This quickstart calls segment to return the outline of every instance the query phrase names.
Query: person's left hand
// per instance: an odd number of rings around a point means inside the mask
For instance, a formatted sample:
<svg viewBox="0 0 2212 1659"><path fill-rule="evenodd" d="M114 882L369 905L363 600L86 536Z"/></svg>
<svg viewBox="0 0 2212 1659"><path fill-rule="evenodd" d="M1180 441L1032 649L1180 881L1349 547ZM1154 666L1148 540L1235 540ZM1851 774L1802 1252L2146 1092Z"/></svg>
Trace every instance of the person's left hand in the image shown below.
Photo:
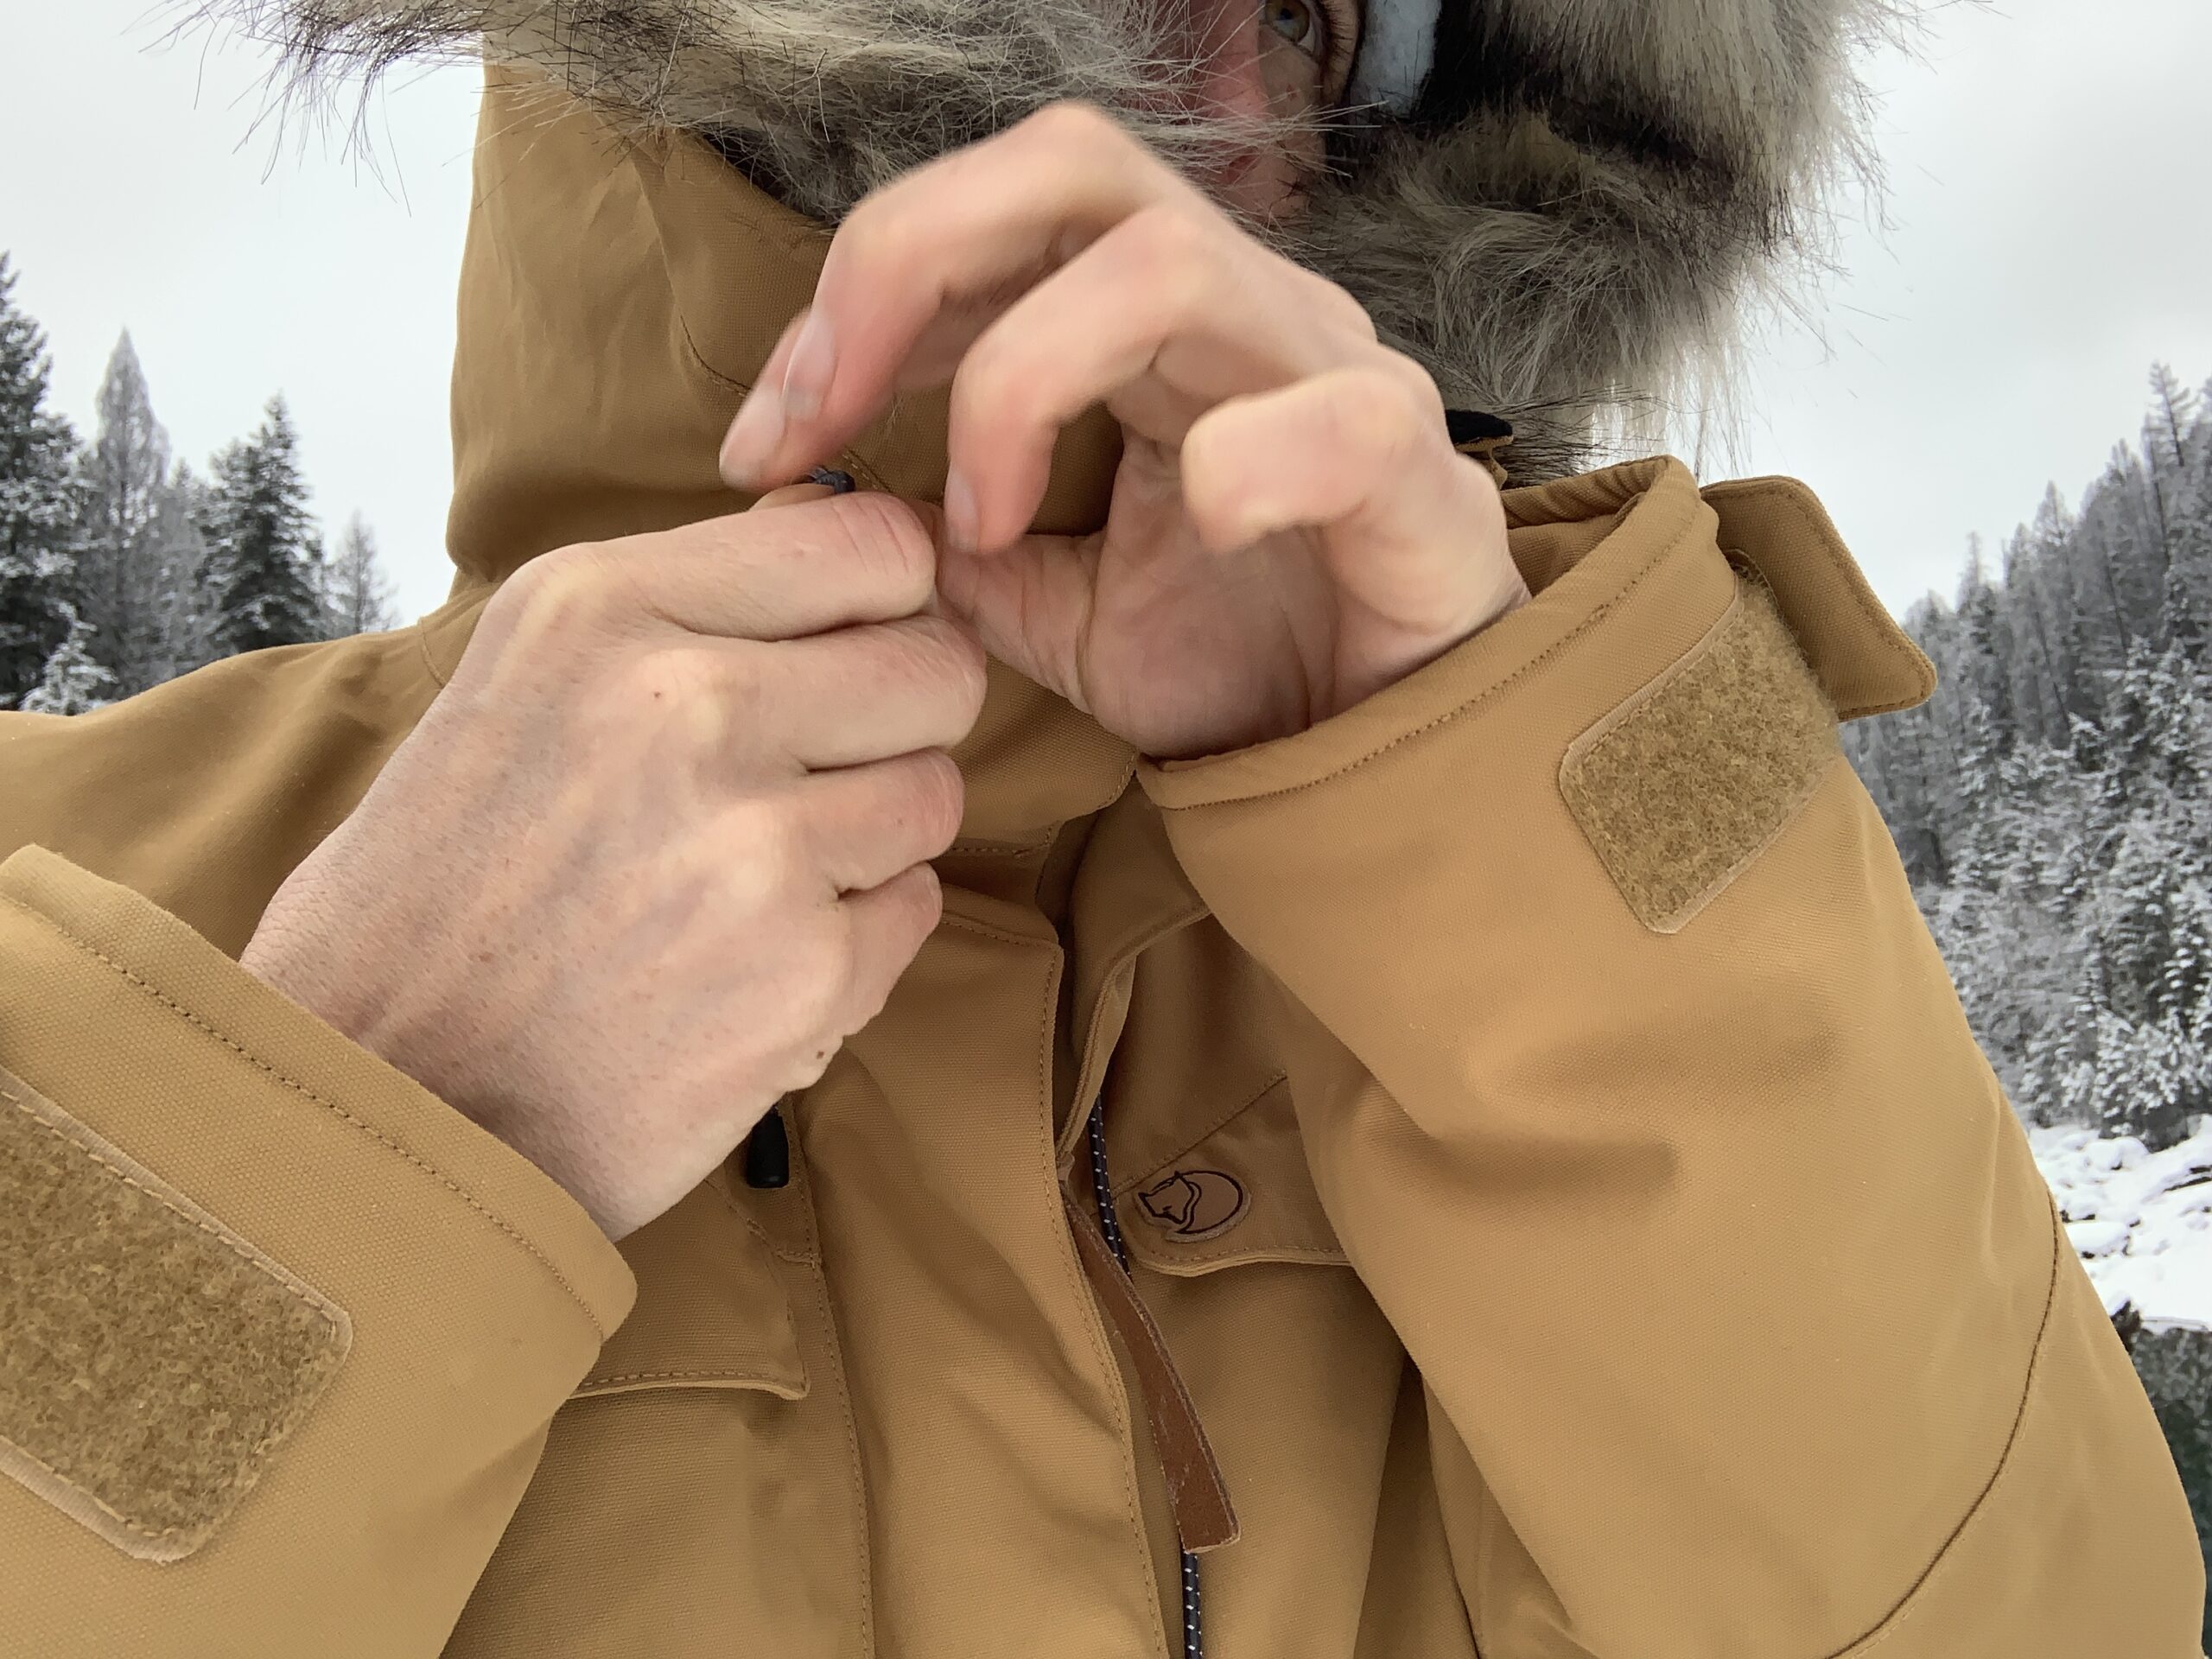
<svg viewBox="0 0 2212 1659"><path fill-rule="evenodd" d="M939 591L998 656L1156 759L1207 754L1302 731L1428 663L1529 597L1508 550L1499 492L1481 464L1452 448L1440 393L1412 359L1380 345L1365 310L1342 288L1274 254L1093 105L1062 102L989 139L920 167L863 200L836 231L811 306L791 321L730 431L721 469L734 488L761 491L831 459L899 393L951 383L945 508L912 502L939 538ZM1123 447L1104 529L1077 537L1029 533L1061 428L1102 400L1123 427ZM963 483L972 501L972 544L963 547Z"/></svg>

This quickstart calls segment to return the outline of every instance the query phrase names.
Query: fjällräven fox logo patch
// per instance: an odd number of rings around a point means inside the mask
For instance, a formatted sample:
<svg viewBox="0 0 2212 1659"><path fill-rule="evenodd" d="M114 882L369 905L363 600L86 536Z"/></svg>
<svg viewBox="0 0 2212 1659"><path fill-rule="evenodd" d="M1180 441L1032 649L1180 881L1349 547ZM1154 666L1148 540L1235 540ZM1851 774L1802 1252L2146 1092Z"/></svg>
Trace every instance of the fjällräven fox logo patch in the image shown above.
<svg viewBox="0 0 2212 1659"><path fill-rule="evenodd" d="M1140 1204L1147 1218L1173 1238L1192 1242L1217 1236L1240 1221L1249 1206L1249 1196L1242 1184L1224 1172L1207 1169L1175 1171L1138 1194Z"/></svg>

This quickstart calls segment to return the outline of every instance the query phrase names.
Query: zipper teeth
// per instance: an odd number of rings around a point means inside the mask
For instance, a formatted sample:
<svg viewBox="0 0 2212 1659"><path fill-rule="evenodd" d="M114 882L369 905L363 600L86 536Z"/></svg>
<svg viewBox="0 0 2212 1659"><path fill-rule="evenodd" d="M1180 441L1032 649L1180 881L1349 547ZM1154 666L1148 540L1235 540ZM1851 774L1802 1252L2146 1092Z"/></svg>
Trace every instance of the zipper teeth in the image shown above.
<svg viewBox="0 0 2212 1659"><path fill-rule="evenodd" d="M1125 1274L1128 1272L1128 1255L1115 1205L1109 1173L1103 1124L1103 1102L1095 1102L1086 1126L1095 1201L1099 1212L1102 1230L1113 1255ZM1183 1647L1185 1659L1205 1659L1203 1607L1199 1561L1193 1554L1185 1549L1180 1555L1184 1618Z"/></svg>

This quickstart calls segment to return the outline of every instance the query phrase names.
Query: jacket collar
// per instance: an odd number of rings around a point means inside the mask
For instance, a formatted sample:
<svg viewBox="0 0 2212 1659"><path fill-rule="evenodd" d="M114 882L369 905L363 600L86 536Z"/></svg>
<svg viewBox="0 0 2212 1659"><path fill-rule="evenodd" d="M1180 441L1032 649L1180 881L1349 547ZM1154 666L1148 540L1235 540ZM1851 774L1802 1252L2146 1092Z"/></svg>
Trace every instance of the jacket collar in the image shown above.
<svg viewBox="0 0 2212 1659"><path fill-rule="evenodd" d="M455 565L451 625L427 630L434 674L449 674L481 597L532 556L562 545L647 531L744 510L754 498L729 492L717 476L716 451L731 417L791 316L810 300L832 233L759 190L701 141L677 132L633 137L519 71L492 72L475 158L475 203L464 256L453 402L456 479L448 540ZM1029 889L1058 826L1116 800L1134 774L1135 753L1064 700L994 662L983 716L957 753L969 786L960 851L1030 866ZM947 391L906 397L833 462L863 487L938 501L944 481ZM1103 525L1120 448L1118 425L1096 408L1063 433L1037 528L1080 534Z"/></svg>

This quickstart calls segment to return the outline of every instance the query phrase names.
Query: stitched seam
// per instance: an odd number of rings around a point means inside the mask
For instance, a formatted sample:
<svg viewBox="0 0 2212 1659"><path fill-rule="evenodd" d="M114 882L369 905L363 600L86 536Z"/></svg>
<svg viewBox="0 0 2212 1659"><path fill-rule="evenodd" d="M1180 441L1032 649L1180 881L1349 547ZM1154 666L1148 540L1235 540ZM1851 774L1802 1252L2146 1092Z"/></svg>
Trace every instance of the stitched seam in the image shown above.
<svg viewBox="0 0 2212 1659"><path fill-rule="evenodd" d="M1109 957L1110 966L1100 983L1101 998L1125 970L1130 974L1133 986L1135 965L1144 951L1209 912L1204 899L1196 897L1184 908L1122 940ZM1077 1093L1079 1097L1103 1084L1104 1060L1096 1052L1103 1032L1096 1006L1078 1060ZM1085 1121L1084 1115L1071 1111L1068 1122L1055 1144L1056 1166L1061 1156L1072 1157L1080 1142ZM1098 1077L1092 1078L1094 1061L1099 1065ZM1127 1009L1125 1006L1122 1021L1126 1028Z"/></svg>
<svg viewBox="0 0 2212 1659"><path fill-rule="evenodd" d="M416 627L417 637L428 672L442 690L449 685L449 677L440 667L432 653L428 630L418 621ZM478 584L484 588L483 601L487 603L492 594L495 593L501 583L497 582L489 582ZM442 610L452 606L464 595L455 595L439 608ZM473 594L467 596L468 605L478 603ZM472 639L474 626L471 625ZM480 613L478 626L481 620Z"/></svg>
<svg viewBox="0 0 2212 1659"><path fill-rule="evenodd" d="M2064 1234L2055 1199L2046 1193L2047 1207L2050 1220L2050 1264L2044 1308L2034 1343L2020 1401L2006 1441L1993 1474L1951 1535L1944 1541L1918 1580L1908 1588L1899 1603L1865 1636L1847 1645L1828 1659L1854 1659L1874 1649L1902 1627L1922 1602L1922 1593L1954 1558L1953 1548L1983 1510L2011 1466L2012 1460L2043 1363L2061 1263L2059 1243Z"/></svg>
<svg viewBox="0 0 2212 1659"><path fill-rule="evenodd" d="M1154 1270L1178 1277L1177 1264L1202 1264L1235 1257L1240 1263L1294 1262L1313 1262L1332 1265L1349 1265L1349 1258L1345 1252L1319 1248L1283 1246L1251 1249L1230 1248L1205 1252L1179 1252L1172 1256L1163 1255L1148 1257L1134 1248L1132 1253Z"/></svg>
<svg viewBox="0 0 2212 1659"><path fill-rule="evenodd" d="M1039 1096L1046 1113L1043 1169L1049 1187L1061 1200L1052 1209L1065 1246L1055 1252L1075 1305L1082 1310L1084 1334L1107 1385L1105 1392L1119 1432L1125 1514L1152 1593L1141 1599L1150 1610L1156 1651L1166 1648L1166 1630L1160 1606L1160 1589L1142 1516L1135 1460L1135 1430L1118 1360L1104 1334L1107 1314L1102 1295L1092 1287L1081 1261L1072 1219L1066 1212L1074 1200L1060 1179L1058 1141L1050 1123L1052 1107L1050 1067L1061 963L1056 960L1049 974L1041 1018L1038 1070Z"/></svg>
<svg viewBox="0 0 2212 1659"><path fill-rule="evenodd" d="M990 924L949 912L941 917L941 925L1009 944L1031 947L1045 945L1047 941L1005 930ZM1047 1047L1049 1052L1049 1028Z"/></svg>
<svg viewBox="0 0 2212 1659"><path fill-rule="evenodd" d="M827 1287L826 1271L817 1263L806 1267L815 1304L820 1312L828 1356L828 1381L836 1396L847 1440L846 1476L855 1508L854 1552L860 1601L861 1652L874 1652L872 1564L868 1544L868 1506L860 1440L845 1374L842 1343Z"/></svg>
<svg viewBox="0 0 2212 1659"><path fill-rule="evenodd" d="M265 1061L121 963L116 962L50 917L9 894L0 893L0 900L44 925L81 951L93 957L143 993L280 1084L309 1100L423 1173L431 1176L535 1258L576 1305L603 1343L610 1334L602 1327L584 1297L538 1247L455 1179L378 1129Z"/></svg>
<svg viewBox="0 0 2212 1659"><path fill-rule="evenodd" d="M209 1524L206 1519L188 1526L180 1525L155 1531L137 1524L99 1497L95 1493L61 1472L15 1441L0 1435L0 1444L83 1499L124 1529L150 1542L166 1541ZM273 1433L248 1451L248 1459L260 1455L276 1438Z"/></svg>
<svg viewBox="0 0 2212 1659"><path fill-rule="evenodd" d="M1916 707L1926 700L1926 696L1917 697L1905 698L1873 705L1854 705L1838 711L1843 717L1854 720Z"/></svg>
<svg viewBox="0 0 2212 1659"><path fill-rule="evenodd" d="M1125 1275L1130 1302L1150 1344L1163 1361L1164 1377L1185 1417L1197 1427L1200 1440L1209 1452L1211 1446L1205 1442L1203 1421L1157 1324L1135 1288L1134 1278ZM1230 1507L1224 1482L1217 1465L1210 1459L1201 1459L1196 1474L1206 1487L1211 1487L1226 1509ZM1166 1421L1163 1415L1152 1410L1147 1398L1147 1415L1157 1446L1165 1444L1167 1437L1160 1432ZM1080 1211L1071 1217L1071 1224L1078 1222ZM1089 1224L1085 1217L1078 1224ZM1097 1243L1105 1243L1102 1234Z"/></svg>
<svg viewBox="0 0 2212 1659"><path fill-rule="evenodd" d="M729 1194L715 1183L709 1181L706 1183L727 1209L747 1228L771 1253L779 1260L796 1265L810 1266L817 1258L803 1249L783 1248L772 1238L753 1217L746 1212Z"/></svg>
<svg viewBox="0 0 2212 1659"><path fill-rule="evenodd" d="M1287 1081L1287 1071L1278 1071L1251 1096L1230 1109L1175 1153L1141 1174L1117 1185L1114 1189L1117 1194L1132 1192L1183 1159L1210 1138Z"/></svg>
<svg viewBox="0 0 2212 1659"><path fill-rule="evenodd" d="M1743 593L1738 586L1720 614L1687 650L1570 743L1562 757L1560 771L1562 779L1588 752L1611 733L1639 718L1654 698L1713 651L1720 639L1744 614Z"/></svg>
<svg viewBox="0 0 2212 1659"><path fill-rule="evenodd" d="M426 672L435 685L443 690L447 683L446 677L441 672L430 652L426 632L419 620L413 628L418 652Z"/></svg>
<svg viewBox="0 0 2212 1659"><path fill-rule="evenodd" d="M1168 811L1194 811L1211 807L1259 801L1300 793L1328 784L1501 697L1551 661L1625 603L1654 570L1690 541L1689 526L1686 524L1640 567L1618 590L1567 633L1504 678L1420 725L1314 779L1252 793L1166 807Z"/></svg>
<svg viewBox="0 0 2212 1659"><path fill-rule="evenodd" d="M576 1397L588 1397L588 1390L608 1388L620 1383L648 1381L715 1378L781 1381L765 1370L728 1367L706 1369L628 1372L603 1376L588 1377L579 1388Z"/></svg>

